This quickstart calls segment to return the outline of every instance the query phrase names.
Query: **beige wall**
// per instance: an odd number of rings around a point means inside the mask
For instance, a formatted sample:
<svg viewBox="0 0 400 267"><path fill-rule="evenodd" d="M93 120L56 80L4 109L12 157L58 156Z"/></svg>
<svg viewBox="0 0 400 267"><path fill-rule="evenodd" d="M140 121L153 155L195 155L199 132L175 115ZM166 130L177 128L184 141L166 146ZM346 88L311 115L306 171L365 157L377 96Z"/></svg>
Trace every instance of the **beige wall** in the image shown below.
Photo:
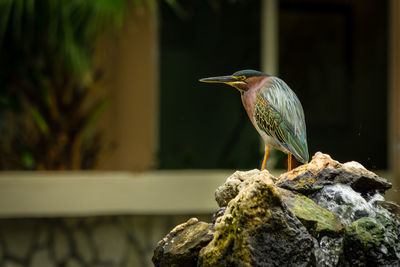
<svg viewBox="0 0 400 267"><path fill-rule="evenodd" d="M149 11L144 9L139 12L132 11L120 32L116 34L106 34L100 41L96 54L95 61L105 75L102 83L109 101L109 105L100 122L108 148L104 154L101 168L111 170L142 170L149 169L155 166L155 156L157 144L157 80L158 76L157 69L157 55L158 51L156 10Z"/></svg>

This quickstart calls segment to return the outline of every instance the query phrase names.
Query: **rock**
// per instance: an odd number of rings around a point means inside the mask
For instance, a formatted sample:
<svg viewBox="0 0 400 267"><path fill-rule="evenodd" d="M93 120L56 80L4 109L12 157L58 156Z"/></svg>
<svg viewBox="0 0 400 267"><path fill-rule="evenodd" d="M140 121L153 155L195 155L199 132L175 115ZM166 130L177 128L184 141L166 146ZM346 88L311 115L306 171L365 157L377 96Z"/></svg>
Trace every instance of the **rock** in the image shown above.
<svg viewBox="0 0 400 267"><path fill-rule="evenodd" d="M344 257L347 263L351 266L365 266L366 262L370 266L399 266L400 264L399 260L400 250L398 229L394 229L393 225L388 225L386 219L382 225L379 216L377 219L368 217L364 217L354 222L347 227L345 229L343 244Z"/></svg>
<svg viewBox="0 0 400 267"><path fill-rule="evenodd" d="M217 218L215 225L215 233L212 241L200 251L199 260L199 266L304 266L312 263L314 259L313 250L313 240L307 230L282 201L277 187L273 184L273 180L263 175L258 175L244 181L247 186L242 188L236 197L230 201L223 216Z"/></svg>
<svg viewBox="0 0 400 267"><path fill-rule="evenodd" d="M232 175L216 190L215 197L219 207L213 218L212 225L193 218L176 227L163 239L158 244L152 260L156 266L196 266L200 267L217 266L400 266L400 225L399 221L400 207L394 203L386 202L380 193L390 188L391 184L384 179L367 170L357 162L350 162L342 164L319 152L315 154L311 162L281 175L277 181L268 171L251 170L246 172L238 171Z"/></svg>
<svg viewBox="0 0 400 267"><path fill-rule="evenodd" d="M393 214L394 214L397 220L400 221L400 205L392 201L379 200L381 201L377 201L377 204L384 208Z"/></svg>
<svg viewBox="0 0 400 267"><path fill-rule="evenodd" d="M79 261L73 258L69 258L71 259L68 259L66 265L64 266L69 267L82 267L82 266ZM45 266L44 264L43 266Z"/></svg>
<svg viewBox="0 0 400 267"><path fill-rule="evenodd" d="M150 256L148 260L146 256L146 260L145 262L144 256L141 252L137 250L136 246L130 245L128 248L126 261L125 259L124 261L124 265L121 266L133 266L131 267L138 266L153 266L152 261L151 263L151 258ZM92 265L88 265L86 266L90 266Z"/></svg>
<svg viewBox="0 0 400 267"><path fill-rule="evenodd" d="M265 178L267 181L268 179L277 180L266 170L262 171L255 169L248 171L237 171L227 178L226 182L222 185L218 187L215 193L215 197L216 201L220 207L224 207L228 205L229 201L236 197L240 190L245 187L250 183L251 183L253 179L261 179Z"/></svg>
<svg viewBox="0 0 400 267"><path fill-rule="evenodd" d="M306 195L314 192L320 189L326 185L330 185L340 183L349 185L356 191L366 195L370 193L383 192L391 188L392 185L385 179L378 176L374 173L367 170L360 164L356 162L349 162L342 164L332 159L329 155L317 152L309 163L300 166L289 172L283 174L278 178L277 185L283 188L299 192Z"/></svg>
<svg viewBox="0 0 400 267"><path fill-rule="evenodd" d="M54 244L53 249L54 257L57 262L63 262L70 254L70 247L68 238L67 233L60 229L56 229L54 232Z"/></svg>
<svg viewBox="0 0 400 267"><path fill-rule="evenodd" d="M339 219L330 211L316 204L313 200L301 195L293 193L288 190L278 188L283 200L288 206L291 211L309 228L317 233L326 233L334 235L341 231L343 227ZM252 170L250 171L237 171L227 179L225 183L216 189L215 197L217 202L220 207L225 207L231 199L235 198L239 191L247 187L255 181L261 179L266 183L273 183L276 179L267 171ZM224 214L219 209L215 215L216 218Z"/></svg>
<svg viewBox="0 0 400 267"><path fill-rule="evenodd" d="M374 199L370 199L369 201L365 198L359 193L353 190L349 185L339 184L332 185L327 185L317 192L308 196L318 204L323 207L328 209L340 218L343 224L348 225L352 222L359 219L363 217L375 217L377 213L383 209L377 207L374 203Z"/></svg>
<svg viewBox="0 0 400 267"><path fill-rule="evenodd" d="M90 265L93 261L94 257L94 253L92 245L90 243L89 237L89 233L85 233L82 229L79 229L74 231L73 236L74 243L76 244L76 252L79 257L80 258L88 265Z"/></svg>
<svg viewBox="0 0 400 267"><path fill-rule="evenodd" d="M28 220L21 219L23 220L2 220L0 224L0 236L2 236L2 241L4 245L4 254L8 254L12 257L22 261L28 257L29 253L34 245L35 240L34 235L36 228L36 224L30 224Z"/></svg>
<svg viewBox="0 0 400 267"><path fill-rule="evenodd" d="M9 260L6 260L2 266L5 267L23 267L23 265L19 263Z"/></svg>
<svg viewBox="0 0 400 267"><path fill-rule="evenodd" d="M107 222L98 226L93 230L92 235L93 240L95 248L99 256L99 260L103 262L109 262L115 265L119 264L123 256L127 246L127 239L123 230L116 225Z"/></svg>
<svg viewBox="0 0 400 267"><path fill-rule="evenodd" d="M31 267L35 267L50 266L54 265L54 263L51 259L51 257L48 249L42 249L41 250L35 251L32 257L30 265Z"/></svg>
<svg viewBox="0 0 400 267"><path fill-rule="evenodd" d="M202 248L210 242L213 236L214 231L212 225L204 222L199 222L197 218L191 218L186 222L177 226L165 237L157 244L152 260L155 266L185 266L189 267L192 266L196 267L197 265L198 255L201 248Z"/></svg>
<svg viewBox="0 0 400 267"><path fill-rule="evenodd" d="M280 194L284 202L289 208L292 213L298 218L313 236L321 236L325 235L334 236L338 236L343 229L343 226L340 219L337 216L327 209L319 205L309 198L305 196L298 194L292 192L284 189L279 189Z"/></svg>
<svg viewBox="0 0 400 267"><path fill-rule="evenodd" d="M342 246L342 237L335 237L323 236L319 242L314 237L314 245L315 251L314 253L316 258L316 262L315 266L322 267L338 266L338 264L340 257L343 253Z"/></svg>
<svg viewBox="0 0 400 267"><path fill-rule="evenodd" d="M44 226L43 226L36 230L37 234L36 241L36 247L44 247L48 245L50 241L50 231Z"/></svg>
<svg viewBox="0 0 400 267"><path fill-rule="evenodd" d="M224 215L224 214L226 210L226 205L225 207L221 207L213 214L212 219L212 223L215 224L216 220L223 215Z"/></svg>

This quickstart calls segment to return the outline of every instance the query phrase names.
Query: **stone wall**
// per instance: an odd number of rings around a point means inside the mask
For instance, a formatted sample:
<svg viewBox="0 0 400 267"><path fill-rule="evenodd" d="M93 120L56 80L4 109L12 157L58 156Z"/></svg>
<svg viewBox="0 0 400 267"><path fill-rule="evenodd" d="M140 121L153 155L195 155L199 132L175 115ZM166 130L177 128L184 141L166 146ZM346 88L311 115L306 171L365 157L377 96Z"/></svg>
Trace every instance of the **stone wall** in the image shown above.
<svg viewBox="0 0 400 267"><path fill-rule="evenodd" d="M67 218L40 218L18 219L0 219L0 266L9 267L16 267L29 266L36 267L59 266L71 267L102 266L131 266L138 267L153 266L151 259L155 247L158 241L176 225L184 222L191 217L197 217L205 221L210 221L210 215L185 215L163 216L159 215L155 216L145 215L138 216L134 215L124 216L112 216L79 217Z"/></svg>

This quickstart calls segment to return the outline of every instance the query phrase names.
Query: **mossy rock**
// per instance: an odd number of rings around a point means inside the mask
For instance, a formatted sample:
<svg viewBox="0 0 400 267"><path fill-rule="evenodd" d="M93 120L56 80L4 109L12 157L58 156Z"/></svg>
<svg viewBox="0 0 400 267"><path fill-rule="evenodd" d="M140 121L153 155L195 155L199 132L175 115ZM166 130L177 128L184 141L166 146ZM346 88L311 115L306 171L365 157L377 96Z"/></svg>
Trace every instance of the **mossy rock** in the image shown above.
<svg viewBox="0 0 400 267"><path fill-rule="evenodd" d="M379 214L375 218L365 217L355 221L345 228L343 243L343 248L345 260L353 266L356 265L381 266L400 266L399 256L400 251L399 244L399 232L389 219Z"/></svg>
<svg viewBox="0 0 400 267"><path fill-rule="evenodd" d="M176 227L164 238L157 244L152 260L155 266L160 267L168 266L169 267L179 266L196 267L197 265L199 251L212 240L214 231L213 226L214 225L203 222L199 222L197 218L191 218L186 222Z"/></svg>
<svg viewBox="0 0 400 267"><path fill-rule="evenodd" d="M345 233L345 237L350 238L354 241L359 241L357 242L361 250L367 250L377 246L381 243L384 237L385 231L384 227L379 223L376 219L368 217L364 217L354 222L347 227Z"/></svg>
<svg viewBox="0 0 400 267"><path fill-rule="evenodd" d="M303 195L294 193L290 191L283 189L279 189L284 202L288 207L293 214L303 223L311 234L315 237L319 237L325 235L334 236L338 236L343 230L343 226L340 219L337 216L327 209L319 205L311 199Z"/></svg>
<svg viewBox="0 0 400 267"><path fill-rule="evenodd" d="M278 188L272 182L267 185L263 179L251 181L248 187L242 189L239 193L228 205L224 215L218 218L215 224L215 233L212 241L199 252L199 266L305 266L312 265L315 260L313 253L313 241L311 236L303 225L282 201Z"/></svg>

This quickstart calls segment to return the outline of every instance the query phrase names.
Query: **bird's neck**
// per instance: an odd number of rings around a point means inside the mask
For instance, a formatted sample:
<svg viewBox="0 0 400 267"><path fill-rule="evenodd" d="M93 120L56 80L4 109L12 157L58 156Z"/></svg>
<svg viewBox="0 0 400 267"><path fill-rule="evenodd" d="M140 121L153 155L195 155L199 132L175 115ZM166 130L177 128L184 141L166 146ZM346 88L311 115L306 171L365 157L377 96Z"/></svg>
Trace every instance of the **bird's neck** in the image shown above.
<svg viewBox="0 0 400 267"><path fill-rule="evenodd" d="M268 77L261 77L260 79L254 80L248 90L241 94L241 97L243 105L249 117L253 124L254 125L255 125L254 116L253 118L255 103L256 95L259 91L268 81Z"/></svg>

